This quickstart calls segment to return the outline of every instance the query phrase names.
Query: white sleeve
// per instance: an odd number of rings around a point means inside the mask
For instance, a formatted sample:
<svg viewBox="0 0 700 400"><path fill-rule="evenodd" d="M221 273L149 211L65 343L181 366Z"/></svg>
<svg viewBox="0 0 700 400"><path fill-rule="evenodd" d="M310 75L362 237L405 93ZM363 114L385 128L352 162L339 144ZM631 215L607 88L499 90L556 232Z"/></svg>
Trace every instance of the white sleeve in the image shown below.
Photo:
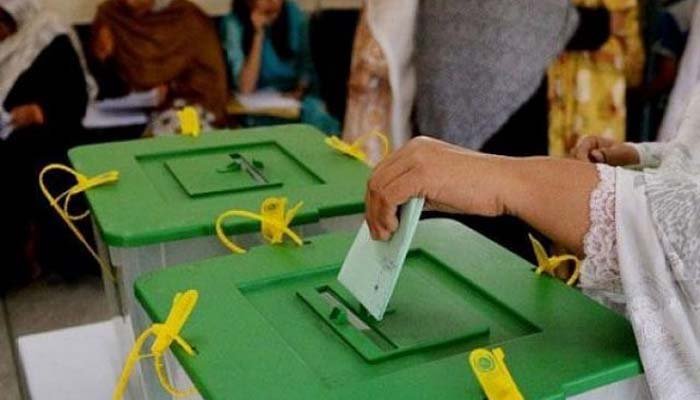
<svg viewBox="0 0 700 400"><path fill-rule="evenodd" d="M685 147L696 161L700 160L700 83L694 87L691 98L685 111L685 113L676 136L669 144L680 145Z"/></svg>
<svg viewBox="0 0 700 400"><path fill-rule="evenodd" d="M696 161L700 161L700 83L692 90L692 94L684 113L677 132L674 137L670 142L627 143L639 153L640 164L630 168L655 168L659 166L663 157L665 152L671 147L680 145L685 147Z"/></svg>
<svg viewBox="0 0 700 400"><path fill-rule="evenodd" d="M642 143L626 143L637 151L640 161L638 165L630 166L630 168L636 168L640 169L647 168L657 168L660 164L661 160L666 148L668 147L668 143L646 142Z"/></svg>

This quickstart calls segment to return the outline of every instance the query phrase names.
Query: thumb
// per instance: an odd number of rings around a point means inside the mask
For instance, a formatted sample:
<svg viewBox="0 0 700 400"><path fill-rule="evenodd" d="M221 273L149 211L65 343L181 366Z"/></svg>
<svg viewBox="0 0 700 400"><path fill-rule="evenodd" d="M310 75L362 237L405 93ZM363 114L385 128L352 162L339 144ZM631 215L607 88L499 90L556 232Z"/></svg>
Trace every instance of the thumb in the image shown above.
<svg viewBox="0 0 700 400"><path fill-rule="evenodd" d="M603 162L612 166L621 166L632 165L638 163L638 158L635 150L629 146L620 144L611 147L598 150L605 161L598 161Z"/></svg>
<svg viewBox="0 0 700 400"><path fill-rule="evenodd" d="M606 149L595 149L590 152L589 157L590 161L594 162L595 163L606 163L607 165L607 158Z"/></svg>

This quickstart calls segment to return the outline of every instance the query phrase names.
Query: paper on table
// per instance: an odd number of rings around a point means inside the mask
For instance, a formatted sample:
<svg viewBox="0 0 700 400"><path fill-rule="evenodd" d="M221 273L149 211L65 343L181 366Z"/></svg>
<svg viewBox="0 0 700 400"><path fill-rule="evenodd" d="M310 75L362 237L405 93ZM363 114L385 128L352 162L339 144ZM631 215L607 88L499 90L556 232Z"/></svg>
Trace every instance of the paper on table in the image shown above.
<svg viewBox="0 0 700 400"><path fill-rule="evenodd" d="M148 123L148 115L142 111L123 111L119 112L115 111L105 111L93 105L92 105L87 108L86 114L83 120L83 126L88 129L92 129L109 128L129 126L144 125Z"/></svg>
<svg viewBox="0 0 700 400"><path fill-rule="evenodd" d="M389 241L376 241L371 239L366 221L362 226L342 266L338 279L368 311L375 319L382 320L392 295L410 247L424 204L424 198L414 198L402 207L400 218L400 226Z"/></svg>
<svg viewBox="0 0 700 400"><path fill-rule="evenodd" d="M298 109L302 106L299 101L293 98L283 96L282 94L274 90L265 89L249 94L236 94L236 100L247 110L254 111L259 110L282 109Z"/></svg>
<svg viewBox="0 0 700 400"><path fill-rule="evenodd" d="M100 101L96 103L96 108L102 111L131 111L152 108L158 106L158 89L152 89L152 90L141 92L133 92L123 97L107 99Z"/></svg>

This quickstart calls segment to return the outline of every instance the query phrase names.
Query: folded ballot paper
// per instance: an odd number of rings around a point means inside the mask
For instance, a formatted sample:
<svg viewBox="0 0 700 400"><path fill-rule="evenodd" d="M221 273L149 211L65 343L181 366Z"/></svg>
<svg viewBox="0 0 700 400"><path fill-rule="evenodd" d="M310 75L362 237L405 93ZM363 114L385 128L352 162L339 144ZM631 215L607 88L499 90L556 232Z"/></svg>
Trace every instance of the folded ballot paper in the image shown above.
<svg viewBox="0 0 700 400"><path fill-rule="evenodd" d="M389 241L378 241L372 240L367 223L363 224L344 262L338 277L339 282L356 298L377 321L382 320L391 298L410 247L424 204L424 198L413 198L400 209L400 226Z"/></svg>

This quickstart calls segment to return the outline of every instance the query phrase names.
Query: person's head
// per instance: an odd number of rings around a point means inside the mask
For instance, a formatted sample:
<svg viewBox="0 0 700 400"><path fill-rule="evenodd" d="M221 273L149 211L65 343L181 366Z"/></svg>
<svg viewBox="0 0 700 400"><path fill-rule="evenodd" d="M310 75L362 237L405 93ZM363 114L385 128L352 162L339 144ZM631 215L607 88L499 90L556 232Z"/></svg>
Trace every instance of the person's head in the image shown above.
<svg viewBox="0 0 700 400"><path fill-rule="evenodd" d="M17 26L16 22L12 16L8 12L2 8L0 8L0 42L4 41L7 38L13 34L17 31Z"/></svg>
<svg viewBox="0 0 700 400"><path fill-rule="evenodd" d="M261 13L265 15L273 21L276 21L280 14L282 10L284 4L284 0L243 0L246 2L249 9L251 13L256 11Z"/></svg>
<svg viewBox="0 0 700 400"><path fill-rule="evenodd" d="M290 47L289 34L289 24L285 0L233 0L233 12L243 24L243 47L246 54L250 51L254 30L251 18L252 12L259 12L269 17L271 23L269 27L270 34L270 38L276 51L281 58L287 59L293 57L293 52Z"/></svg>
<svg viewBox="0 0 700 400"><path fill-rule="evenodd" d="M121 0L122 3L131 11L133 15L138 17L143 16L152 12L156 12L161 10L165 8L170 4L172 0Z"/></svg>

